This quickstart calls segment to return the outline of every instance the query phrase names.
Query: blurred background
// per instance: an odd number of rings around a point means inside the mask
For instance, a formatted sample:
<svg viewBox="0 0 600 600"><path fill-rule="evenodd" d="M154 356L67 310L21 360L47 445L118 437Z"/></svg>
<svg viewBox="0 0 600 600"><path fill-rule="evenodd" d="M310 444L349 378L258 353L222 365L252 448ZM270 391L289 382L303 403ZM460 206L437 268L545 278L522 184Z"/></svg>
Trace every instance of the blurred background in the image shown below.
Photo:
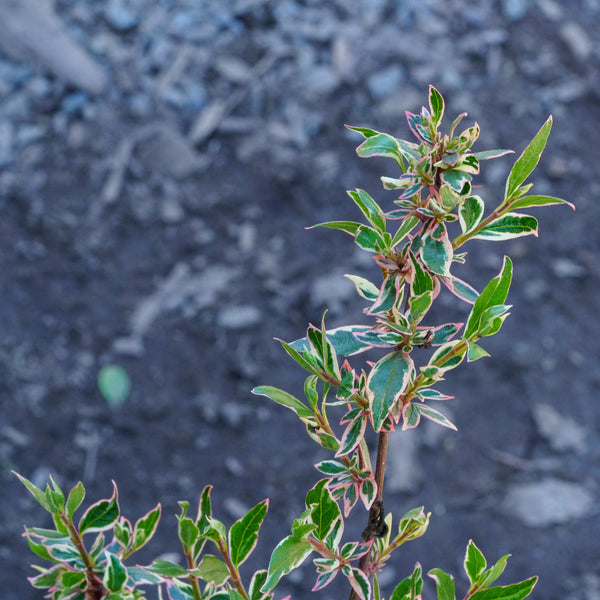
<svg viewBox="0 0 600 600"><path fill-rule="evenodd" d="M41 599L25 580L35 559L20 536L23 524L48 526L46 515L9 472L15 469L42 487L51 473L66 488L83 479L91 501L111 495L111 478L118 482L122 511L133 521L162 501L164 515L155 540L138 561L146 564L159 554L178 552L175 518L178 499L195 503L204 485L212 483L215 513L228 524L265 497L272 499L262 537L250 567L266 567L271 550L303 508L304 493L320 477L312 465L325 457L290 412L250 393L253 386L269 383L301 396L304 374L272 338L295 339L328 308L328 327L363 321L363 303L343 274L375 275L372 262L343 232L304 229L313 223L359 217L345 190L361 186L387 207L396 196L381 189L379 175L395 175L391 161L358 159L354 150L361 139L342 125L361 125L409 138L404 110L419 111L433 83L447 99L446 126L462 111L483 130L475 150L514 148L519 154L551 112L556 122L534 181L534 192L563 197L578 206L536 209L541 237L468 246L470 262L459 275L480 289L499 270L504 252L514 258L515 274L509 301L515 308L500 333L483 344L493 357L455 370L440 389L457 397L443 406L460 432L427 426L391 439L384 502L397 516L422 503L434 514L428 534L396 554L383 580L389 587L411 572L415 561L456 574L458 595L467 590L460 563L471 537L491 561L512 552L504 583L537 574L541 578L532 598L590 600L600 599L600 481L599 256L600 0L104 0L0 0L0 461L0 585L5 600ZM499 201L513 156L483 164L480 194L491 204ZM132 390L110 402L98 391L97 376L107 364L123 368ZM276 597L309 598L315 571L309 563L283 580ZM443 320L464 319L466 307L442 293ZM346 596L346 588L321 591L321 597ZM365 525L357 512L354 536Z"/></svg>

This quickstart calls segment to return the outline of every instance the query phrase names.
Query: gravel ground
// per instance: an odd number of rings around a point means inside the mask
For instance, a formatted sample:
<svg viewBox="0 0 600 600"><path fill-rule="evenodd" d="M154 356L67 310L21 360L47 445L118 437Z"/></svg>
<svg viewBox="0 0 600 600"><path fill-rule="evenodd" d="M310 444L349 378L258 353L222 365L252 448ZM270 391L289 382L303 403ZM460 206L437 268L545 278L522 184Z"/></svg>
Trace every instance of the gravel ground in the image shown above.
<svg viewBox="0 0 600 600"><path fill-rule="evenodd" d="M31 557L20 535L23 523L44 525L44 516L9 472L13 467L41 486L51 472L65 487L84 479L91 499L110 494L112 478L118 483L123 512L136 519L161 499L165 514L154 545L139 561L176 549L174 513L179 499L194 501L205 484L214 483L217 512L229 522L268 495L272 504L253 566L265 566L268 554L301 509L304 492L319 477L311 465L323 457L290 414L249 394L252 386L272 383L299 395L304 376L271 338L296 339L327 308L330 327L361 318L362 303L342 273L368 273L371 265L341 233L304 229L319 221L354 217L345 190L359 186L382 198L378 176L392 173L385 160L360 161L353 152L358 140L343 124L363 125L408 137L403 111L420 109L431 82L446 96L450 118L464 110L482 126L478 150L509 147L521 151L551 112L556 122L535 181L535 191L564 197L577 205L577 213L563 207L539 209L540 238L471 246L471 264L462 274L478 288L499 270L502 252L514 258L513 313L500 333L485 345L493 357L462 368L443 387L457 398L447 406L460 432L428 428L393 437L388 469L386 508L396 513L423 504L434 513L429 533L390 564L390 585L411 571L415 561L455 573L462 591L461 562L467 541L472 537L491 560L512 551L507 581L540 574L534 600L600 600L600 511L599 297L600 185L596 180L600 123L600 2L596 0L445 0L203 0L55 0L0 0L0 276L3 317L0 321L0 562L0 584L5 600L42 598L27 582ZM122 365L132 378L132 396L116 411L107 406L95 384L100 367L110 363ZM502 159L484 166L482 195L499 196L511 161ZM289 576L280 590L307 599L312 567ZM458 308L451 298L445 298L450 315Z"/></svg>

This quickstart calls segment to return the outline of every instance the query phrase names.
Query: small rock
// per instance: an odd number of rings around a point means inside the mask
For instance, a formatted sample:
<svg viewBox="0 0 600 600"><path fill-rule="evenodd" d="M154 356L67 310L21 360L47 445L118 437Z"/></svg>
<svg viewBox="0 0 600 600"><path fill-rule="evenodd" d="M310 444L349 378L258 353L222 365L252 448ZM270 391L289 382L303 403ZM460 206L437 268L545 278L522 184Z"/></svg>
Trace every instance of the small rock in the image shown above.
<svg viewBox="0 0 600 600"><path fill-rule="evenodd" d="M104 10L104 18L113 30L119 33L126 33L135 29L139 24L139 18L119 1L113 1L108 3Z"/></svg>
<svg viewBox="0 0 600 600"><path fill-rule="evenodd" d="M595 505L594 498L583 486L556 479L549 478L544 481L515 484L510 487L501 505L501 509L508 517L515 517L530 527L546 527L551 525L565 523L585 516L591 513Z"/></svg>
<svg viewBox="0 0 600 600"><path fill-rule="evenodd" d="M14 126L8 121L2 120L4 121L0 121L0 167L6 166L12 162L13 156Z"/></svg>
<svg viewBox="0 0 600 600"><path fill-rule="evenodd" d="M581 278L585 276L587 272L586 268L567 258L559 258L554 261L552 265L552 269L555 275L560 278Z"/></svg>
<svg viewBox="0 0 600 600"><path fill-rule="evenodd" d="M166 224L177 224L184 220L185 216L185 212L181 205L172 197L168 197L163 199L160 205L160 216L162 221Z"/></svg>
<svg viewBox="0 0 600 600"><path fill-rule="evenodd" d="M526 0L503 0L502 7L503 15L508 19L514 21L522 19L525 15L529 7L529 2Z"/></svg>
<svg viewBox="0 0 600 600"><path fill-rule="evenodd" d="M88 100L87 94L80 92L76 92L66 96L63 100L61 104L61 109L64 113L69 114L73 114L81 111L85 106Z"/></svg>
<svg viewBox="0 0 600 600"><path fill-rule="evenodd" d="M29 442L29 436L15 428L9 425L5 425L1 428L0 432L4 438L8 440L13 446L20 447L22 448L27 446Z"/></svg>
<svg viewBox="0 0 600 600"><path fill-rule="evenodd" d="M146 168L176 179L183 179L202 169L207 164L191 147L181 135L170 127L165 125L157 129L156 133L139 144L139 158Z"/></svg>
<svg viewBox="0 0 600 600"><path fill-rule="evenodd" d="M549 404L541 403L533 407L533 417L539 432L549 443L554 450L561 452L571 450L578 452L584 452L586 448L585 439L587 435L587 431L572 419L561 415Z"/></svg>
<svg viewBox="0 0 600 600"><path fill-rule="evenodd" d="M262 321L262 312L256 307L248 305L246 306L232 306L222 309L217 316L217 324L226 329L233 329L237 330L242 329L249 328L254 326Z"/></svg>
<svg viewBox="0 0 600 600"><path fill-rule="evenodd" d="M564 24L560 30L560 35L572 53L575 58L584 63L590 56L593 46L591 39L582 27L578 23L570 21Z"/></svg>
<svg viewBox="0 0 600 600"><path fill-rule="evenodd" d="M318 65L310 69L305 76L303 88L308 92L309 99L313 100L313 95L322 96L326 96L335 90L339 84L339 78L332 68L326 65Z"/></svg>
<svg viewBox="0 0 600 600"><path fill-rule="evenodd" d="M367 80L367 85L372 95L378 99L383 98L396 91L400 86L405 76L405 71L400 65L392 65L371 75Z"/></svg>

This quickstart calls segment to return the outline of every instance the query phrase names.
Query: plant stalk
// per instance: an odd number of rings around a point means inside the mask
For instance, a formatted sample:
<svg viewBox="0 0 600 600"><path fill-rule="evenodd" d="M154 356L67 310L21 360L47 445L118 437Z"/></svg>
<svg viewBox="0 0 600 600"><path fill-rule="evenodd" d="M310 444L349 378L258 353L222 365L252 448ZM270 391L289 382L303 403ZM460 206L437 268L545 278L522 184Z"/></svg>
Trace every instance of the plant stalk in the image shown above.
<svg viewBox="0 0 600 600"><path fill-rule="evenodd" d="M377 455L375 469L375 479L377 487L377 495L369 512L368 526L366 530L369 537L363 541L368 541L374 537L374 532L369 531L369 527L372 522L378 518L382 500L384 479L386 462L389 432L385 431L380 431L378 440ZM358 567L369 577L369 568L371 564L371 552L368 552L360 558ZM349 598L349 600L360 600L358 595L352 588Z"/></svg>

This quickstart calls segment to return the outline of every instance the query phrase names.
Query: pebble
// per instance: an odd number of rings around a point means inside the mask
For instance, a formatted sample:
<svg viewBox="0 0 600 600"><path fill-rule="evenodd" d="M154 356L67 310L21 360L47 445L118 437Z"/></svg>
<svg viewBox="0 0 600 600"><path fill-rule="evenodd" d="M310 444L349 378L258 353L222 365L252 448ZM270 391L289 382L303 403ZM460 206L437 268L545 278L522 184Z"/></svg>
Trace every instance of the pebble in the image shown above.
<svg viewBox="0 0 600 600"><path fill-rule="evenodd" d="M561 415L551 405L543 403L538 403L533 407L532 412L535 424L541 436L546 439L554 450L561 452L572 450L577 452L582 453L586 450L586 441L587 433L586 429L569 417Z"/></svg>
<svg viewBox="0 0 600 600"><path fill-rule="evenodd" d="M552 262L552 269L555 275L561 279L568 278L583 278L588 273L585 267L567 258L559 258Z"/></svg>
<svg viewBox="0 0 600 600"><path fill-rule="evenodd" d="M127 33L132 31L138 26L140 21L136 14L129 10L122 2L117 1L113 1L108 3L104 10L104 17L113 30L119 33Z"/></svg>
<svg viewBox="0 0 600 600"><path fill-rule="evenodd" d="M238 306L231 306L221 309L217 316L217 322L218 326L228 329L238 330L250 328L261 322L263 318L261 311L257 307L249 305L242 305Z"/></svg>
<svg viewBox="0 0 600 600"><path fill-rule="evenodd" d="M529 6L529 2L526 0L503 0L502 5L502 11L504 16L508 19L512 21L520 20L524 17L528 10Z"/></svg>
<svg viewBox="0 0 600 600"><path fill-rule="evenodd" d="M399 65L390 65L390 66L375 73L368 77L367 81L367 85L372 96L378 99L383 98L394 92L399 88L405 77L405 70Z"/></svg>
<svg viewBox="0 0 600 600"><path fill-rule="evenodd" d="M575 58L583 63L588 60L591 54L593 46L591 39L583 28L576 22L571 21L564 24L560 29L560 34L563 40L566 44Z"/></svg>
<svg viewBox="0 0 600 600"><path fill-rule="evenodd" d="M511 518L515 517L529 527L542 528L557 524L563 524L581 518L590 514L595 507L595 498L581 485L553 478L549 478L538 482L531 482L514 484L510 486L501 505L502 512Z"/></svg>

